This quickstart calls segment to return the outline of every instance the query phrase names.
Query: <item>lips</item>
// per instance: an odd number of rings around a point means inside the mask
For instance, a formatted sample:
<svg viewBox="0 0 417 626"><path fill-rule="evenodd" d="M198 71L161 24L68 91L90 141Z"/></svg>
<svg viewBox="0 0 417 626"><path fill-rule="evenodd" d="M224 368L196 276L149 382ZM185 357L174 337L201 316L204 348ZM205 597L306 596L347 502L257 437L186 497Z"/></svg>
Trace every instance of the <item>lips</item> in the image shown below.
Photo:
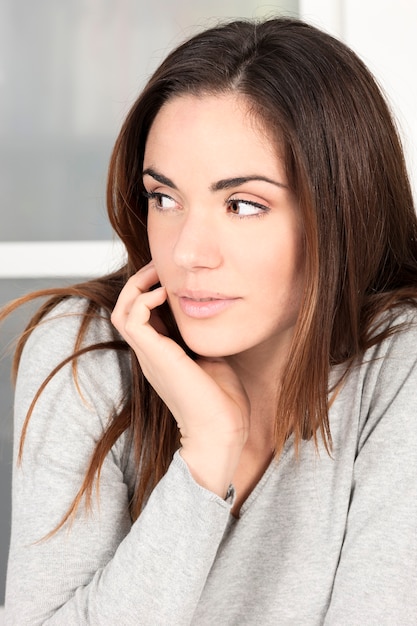
<svg viewBox="0 0 417 626"><path fill-rule="evenodd" d="M181 310L186 316L197 319L203 319L212 317L217 315L236 304L240 298L223 294L204 291L199 291L181 290L174 294L178 301Z"/></svg>
<svg viewBox="0 0 417 626"><path fill-rule="evenodd" d="M182 298L186 298L197 301L206 301L213 300L234 299L234 296L225 294L219 292L204 290L197 290L181 289L174 292L177 297Z"/></svg>
<svg viewBox="0 0 417 626"><path fill-rule="evenodd" d="M197 302L207 302L219 299L219 298L208 297L206 298L189 298L187 299L193 300ZM223 299L222 297L221 299Z"/></svg>

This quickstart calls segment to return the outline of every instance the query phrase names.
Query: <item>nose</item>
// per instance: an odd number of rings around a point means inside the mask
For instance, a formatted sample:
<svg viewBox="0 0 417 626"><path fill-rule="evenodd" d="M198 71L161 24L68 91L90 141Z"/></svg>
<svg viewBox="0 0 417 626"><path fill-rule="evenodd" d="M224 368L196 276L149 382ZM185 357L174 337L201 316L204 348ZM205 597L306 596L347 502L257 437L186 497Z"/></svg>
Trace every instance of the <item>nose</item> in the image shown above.
<svg viewBox="0 0 417 626"><path fill-rule="evenodd" d="M220 243L214 219L211 219L209 213L203 210L189 211L181 221L174 247L174 261L178 266L188 270L193 271L204 268L211 269L218 267L221 263Z"/></svg>

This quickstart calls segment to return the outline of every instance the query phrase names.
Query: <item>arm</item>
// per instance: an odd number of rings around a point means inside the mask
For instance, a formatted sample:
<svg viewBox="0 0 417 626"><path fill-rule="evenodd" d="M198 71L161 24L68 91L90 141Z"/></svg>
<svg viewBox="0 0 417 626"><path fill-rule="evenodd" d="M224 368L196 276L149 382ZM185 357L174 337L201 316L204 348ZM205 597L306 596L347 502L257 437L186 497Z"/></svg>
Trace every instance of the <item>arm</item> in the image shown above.
<svg viewBox="0 0 417 626"><path fill-rule="evenodd" d="M396 335L380 346L376 356L383 359L374 361L368 369L378 375L369 377L365 384L362 398L364 418L354 469L353 488L344 542L336 575L330 606L325 623L330 626L341 624L352 625L361 624L384 626L400 625L405 626L417 623L417 334L415 326Z"/></svg>
<svg viewBox="0 0 417 626"><path fill-rule="evenodd" d="M181 435L181 454L196 481L202 486L224 498L232 480L249 433L250 406L248 397L237 375L224 359L200 359L196 362L189 358L176 343L154 328L160 324L155 309L166 301L167 295L164 287L148 291L159 279L152 261L129 279L120 295L112 316L113 323L135 352L145 376L166 404L177 422Z"/></svg>
<svg viewBox="0 0 417 626"><path fill-rule="evenodd" d="M65 367L50 383L37 404L29 426L21 467L14 467L12 533L6 595L6 624L28 624L148 624L189 624L228 521L230 506L219 497L195 483L183 460L177 455L164 479L157 485L140 517L132 526L128 506L130 494L127 477L136 471L130 462L127 439L122 436L106 459L103 467L98 504L94 494L92 514L87 514L82 504L73 525L64 527L48 540L39 541L57 525L67 510L82 481L90 455L111 411L116 409L121 397L123 371L113 351L91 353L80 360L79 378L83 395L83 400L75 387L70 367ZM79 324L77 314L45 322L32 335L25 349L20 368L16 392L15 435L15 459L22 423L34 393L53 367L72 351ZM60 313L69 313L75 309L73 300L61 308Z"/></svg>

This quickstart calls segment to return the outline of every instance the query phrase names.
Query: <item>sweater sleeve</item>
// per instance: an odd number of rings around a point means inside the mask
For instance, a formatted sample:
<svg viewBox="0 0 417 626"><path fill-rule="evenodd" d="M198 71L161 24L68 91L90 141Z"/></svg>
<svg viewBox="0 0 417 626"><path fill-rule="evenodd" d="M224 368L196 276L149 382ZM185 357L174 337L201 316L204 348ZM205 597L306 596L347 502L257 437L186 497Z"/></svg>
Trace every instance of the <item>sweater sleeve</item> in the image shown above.
<svg viewBox="0 0 417 626"><path fill-rule="evenodd" d="M390 626L394 625L409 626L417 624L417 329L414 321L408 329L398 332L379 346L372 358L372 376L365 382L362 397L362 422L359 430L358 447L353 476L353 485L345 535L329 608L325 622L326 626L345 625Z"/></svg>
<svg viewBox="0 0 417 626"><path fill-rule="evenodd" d="M76 384L70 366L65 366L49 383L36 404L27 432L21 466L16 461L22 425L29 406L40 384L56 365L72 352L81 317L73 314L74 301L60 306L59 315L46 321L33 332L25 348L20 365L15 400L15 443L12 506L12 530L6 590L6 624L108 625L189 624L212 564L229 518L230 504L195 483L180 455L176 453L167 473L154 490L138 520L132 524L129 514L130 482L125 476L136 471L129 461L129 448L126 436L122 436L107 456L102 469L98 496L93 492L91 511L86 511L83 501L74 520L45 540L46 535L60 522L81 485L92 451L106 424L110 414L119 408L123 387L123 368L113 350L95 351L80 358ZM102 328L95 340L104 338Z"/></svg>

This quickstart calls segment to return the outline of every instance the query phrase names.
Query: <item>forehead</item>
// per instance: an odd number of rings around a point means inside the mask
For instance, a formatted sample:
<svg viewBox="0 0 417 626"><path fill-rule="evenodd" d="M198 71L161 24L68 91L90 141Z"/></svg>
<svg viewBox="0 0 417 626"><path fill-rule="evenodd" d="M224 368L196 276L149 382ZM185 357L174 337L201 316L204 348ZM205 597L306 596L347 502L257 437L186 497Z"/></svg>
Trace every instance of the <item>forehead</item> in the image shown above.
<svg viewBox="0 0 417 626"><path fill-rule="evenodd" d="M219 163L226 163L227 159L236 161L236 165L255 165L261 162L276 161L280 155L280 147L275 138L276 134L271 128L267 128L246 98L240 94L229 93L216 95L192 95L176 96L163 105L152 124L145 147L145 166L157 165L161 162L172 161L172 155L181 153L181 159L211 158Z"/></svg>

